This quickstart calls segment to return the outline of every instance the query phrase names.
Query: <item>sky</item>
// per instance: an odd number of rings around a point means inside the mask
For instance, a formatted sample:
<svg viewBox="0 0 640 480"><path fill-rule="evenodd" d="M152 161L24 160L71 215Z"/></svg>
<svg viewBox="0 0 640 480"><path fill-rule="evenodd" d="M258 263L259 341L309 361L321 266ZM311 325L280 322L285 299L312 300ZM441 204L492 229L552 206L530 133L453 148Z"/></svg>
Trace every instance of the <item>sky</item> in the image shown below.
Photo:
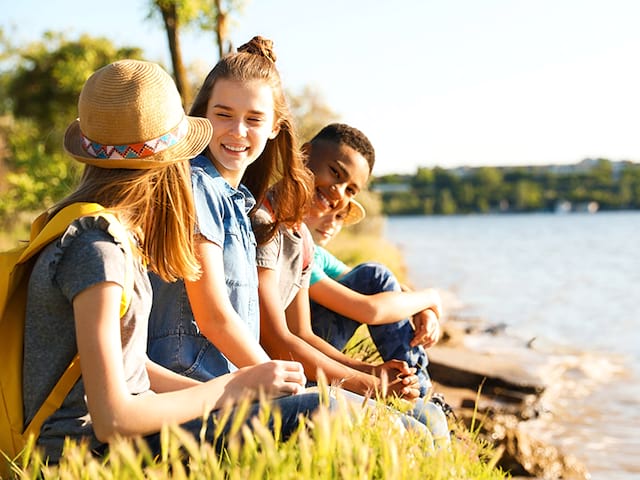
<svg viewBox="0 0 640 480"><path fill-rule="evenodd" d="M258 34L273 40L283 84L293 92L312 85L342 121L362 130L372 140L377 158L374 174L415 173L416 168L497 165L575 164L586 158L640 161L640 0L405 0L398 2L375 0L246 0L244 10L234 16L230 36L236 47ZM70 39L83 33L110 38L117 46L140 46L148 59L170 66L166 36L159 21L147 19L149 0L65 0L51 1L20 0L4 4L0 25L17 45L41 39L43 31L65 31ZM182 36L185 61L206 73L218 60L212 33L193 31Z"/></svg>

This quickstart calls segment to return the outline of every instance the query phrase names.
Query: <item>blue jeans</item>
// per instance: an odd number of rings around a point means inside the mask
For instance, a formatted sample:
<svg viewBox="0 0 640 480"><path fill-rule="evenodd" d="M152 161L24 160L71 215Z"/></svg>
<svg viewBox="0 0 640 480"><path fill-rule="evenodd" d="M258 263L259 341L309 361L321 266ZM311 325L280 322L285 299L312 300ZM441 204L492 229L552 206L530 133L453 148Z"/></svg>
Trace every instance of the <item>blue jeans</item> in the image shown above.
<svg viewBox="0 0 640 480"><path fill-rule="evenodd" d="M419 398L414 405L412 410L407 414L427 427L433 438L435 449L444 448L448 448L451 442L449 428L447 418L442 408L431 401L428 401L424 398Z"/></svg>
<svg viewBox="0 0 640 480"><path fill-rule="evenodd" d="M279 439L286 440L299 427L299 416L309 417L320 405L320 396L316 393L307 393L303 394L293 395L278 398L270 401L272 408L279 410L282 421L278 433ZM215 442L218 449L224 446L226 435L233 422L232 418L227 420L222 430L222 435L218 438L213 438L216 430L216 424L219 420L220 411L213 411L206 420L206 430L205 439L209 442ZM199 439L201 429L203 425L203 418L198 418L180 425L183 429L192 434L194 438ZM161 454L160 432L143 437L154 456ZM257 415L260 409L260 404L256 402L250 405L244 423L251 428L251 419ZM270 415L267 426L273 433L275 429L273 415ZM328 407L333 408L334 400Z"/></svg>
<svg viewBox="0 0 640 480"><path fill-rule="evenodd" d="M373 326L368 325L369 333L383 360L387 361L395 359L404 361L411 367L415 367L420 383L420 396L426 396L431 386L430 378L427 370L428 359L423 346L411 347L410 342L414 335L414 329L408 318L393 323ZM311 314L312 326L314 333L322 338L339 350L343 349L356 330L362 324L332 311L321 305L311 301ZM400 284L390 270L383 265L376 263L364 263L357 266L344 276L338 280L342 284L362 294L369 295L387 291L401 291Z"/></svg>

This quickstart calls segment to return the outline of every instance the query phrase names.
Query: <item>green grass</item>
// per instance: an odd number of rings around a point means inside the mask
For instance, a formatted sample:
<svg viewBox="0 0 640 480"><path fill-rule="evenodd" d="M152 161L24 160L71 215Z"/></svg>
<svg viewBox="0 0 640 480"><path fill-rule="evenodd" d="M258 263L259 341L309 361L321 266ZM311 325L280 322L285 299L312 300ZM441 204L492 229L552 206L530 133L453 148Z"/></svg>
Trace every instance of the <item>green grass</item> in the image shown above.
<svg viewBox="0 0 640 480"><path fill-rule="evenodd" d="M265 426L268 404L263 406L265 415L253 422L251 431L247 426L234 427L226 449L219 453L209 443L198 440L176 427L165 427L162 432L162 454L154 459L141 441L120 439L114 442L107 457L101 459L92 457L86 445L68 442L60 464L48 466L31 443L14 467L16 476L22 479L51 478L70 479L127 479L131 478L180 479L222 478L227 479L350 479L504 479L507 475L493 466L494 452L475 438L474 434L452 424L455 434L451 449L434 451L429 434L404 430L387 408L351 408L341 401L337 412L322 408L310 419L305 419L296 433L285 442L275 438Z"/></svg>

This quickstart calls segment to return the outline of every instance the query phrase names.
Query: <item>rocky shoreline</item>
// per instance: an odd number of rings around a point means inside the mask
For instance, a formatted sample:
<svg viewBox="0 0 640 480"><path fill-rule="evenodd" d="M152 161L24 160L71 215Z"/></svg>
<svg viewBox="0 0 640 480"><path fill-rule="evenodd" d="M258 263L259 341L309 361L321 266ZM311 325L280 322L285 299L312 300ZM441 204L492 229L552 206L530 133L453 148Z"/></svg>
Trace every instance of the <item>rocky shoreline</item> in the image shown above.
<svg viewBox="0 0 640 480"><path fill-rule="evenodd" d="M543 395L547 387L543 379L535 374L536 357L541 357L532 347L533 341L517 349L510 350L508 356L502 352L493 352L489 349L472 349L467 346L469 338L501 335L501 326L488 326L453 318L443 323L443 336L438 344L428 350L430 363L429 370L434 383L434 392L442 394L445 400L452 408L457 420L478 431L481 438L494 445L496 453L496 464L516 478L521 477L548 479L587 479L591 477L584 464L543 439L537 430L528 427L545 415L553 421L553 413L546 410L543 403Z"/></svg>

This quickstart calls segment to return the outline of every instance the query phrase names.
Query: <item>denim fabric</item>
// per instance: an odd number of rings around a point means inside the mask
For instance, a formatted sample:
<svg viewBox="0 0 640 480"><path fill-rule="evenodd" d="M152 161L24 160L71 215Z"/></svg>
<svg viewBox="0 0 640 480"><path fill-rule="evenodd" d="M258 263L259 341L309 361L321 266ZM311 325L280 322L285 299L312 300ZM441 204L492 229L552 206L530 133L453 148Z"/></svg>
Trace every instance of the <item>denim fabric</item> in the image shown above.
<svg viewBox="0 0 640 480"><path fill-rule="evenodd" d="M390 407L386 407L397 416L398 421L407 429L430 435L433 442L434 449L447 448L450 446L450 434L446 415L440 407L434 403L423 398L418 398L413 405L413 408L403 413ZM337 398L342 397L350 404L358 408L366 406L374 409L384 405L374 400L344 389L338 389L336 393Z"/></svg>
<svg viewBox="0 0 640 480"><path fill-rule="evenodd" d="M417 408L416 410L417 416L414 416L413 411L409 411L405 414L398 411L390 407L383 407L388 408L397 416L398 420L406 429L421 432L429 431L426 415L422 414L422 408ZM368 407L373 409L378 408L384 405L383 403L379 402L372 398L367 398L359 394L343 389L338 389L335 395L337 398L342 397L350 404L359 408L364 407Z"/></svg>
<svg viewBox="0 0 640 480"><path fill-rule="evenodd" d="M257 340L259 340L258 280L256 262L256 242L247 213L256 203L250 192L241 184L238 189L232 187L223 179L206 156L198 156L191 161L192 182L197 218L197 232L208 240L222 247L225 278L227 290L231 304ZM148 354L152 360L174 371L199 380L207 380L235 370L235 366L210 342L200 332L194 318L183 282L165 283L154 274L150 274L154 294L154 298L149 325ZM203 320L215 322L215 318Z"/></svg>
<svg viewBox="0 0 640 480"><path fill-rule="evenodd" d="M441 407L430 401L428 401L424 398L418 398L412 409L408 414L415 419L428 428L433 438L435 449L448 448L451 442L449 429L446 415Z"/></svg>
<svg viewBox="0 0 640 480"><path fill-rule="evenodd" d="M410 347L410 343L415 333L413 327L407 318L394 323L372 326L367 326L371 337L384 361L395 359L405 361L411 367L415 367L420 381L420 395L425 396L429 391L431 383L427 369L428 359L423 346ZM376 263L364 263L357 266L344 276L338 280L342 284L359 293L368 295L386 291L400 291L399 283L393 274L383 265ZM330 310L323 306L311 301L311 307L312 327L314 332L341 351L353 335L360 323Z"/></svg>

